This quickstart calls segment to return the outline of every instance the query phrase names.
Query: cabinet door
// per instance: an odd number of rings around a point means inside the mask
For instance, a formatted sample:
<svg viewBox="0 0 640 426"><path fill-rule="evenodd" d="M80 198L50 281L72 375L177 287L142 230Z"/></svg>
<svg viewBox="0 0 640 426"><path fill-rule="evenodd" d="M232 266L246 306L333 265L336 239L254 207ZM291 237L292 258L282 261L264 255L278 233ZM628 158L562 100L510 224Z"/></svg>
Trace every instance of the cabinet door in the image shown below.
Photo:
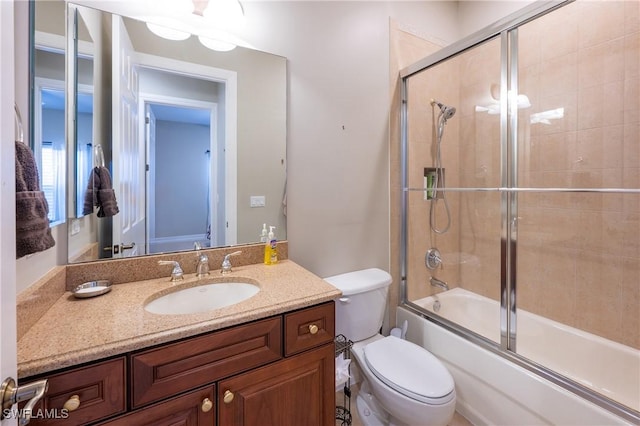
<svg viewBox="0 0 640 426"><path fill-rule="evenodd" d="M319 348L231 378L220 382L218 386L218 412L219 426L259 425L264 426L272 425L277 426L326 426L334 424L335 402L335 375L334 371L335 353L335 345L331 343Z"/></svg>
<svg viewBox="0 0 640 426"><path fill-rule="evenodd" d="M148 407L131 413L108 422L101 425L116 426L200 426L205 425L210 426L214 424L215 413L214 400L214 387L211 386L194 391Z"/></svg>

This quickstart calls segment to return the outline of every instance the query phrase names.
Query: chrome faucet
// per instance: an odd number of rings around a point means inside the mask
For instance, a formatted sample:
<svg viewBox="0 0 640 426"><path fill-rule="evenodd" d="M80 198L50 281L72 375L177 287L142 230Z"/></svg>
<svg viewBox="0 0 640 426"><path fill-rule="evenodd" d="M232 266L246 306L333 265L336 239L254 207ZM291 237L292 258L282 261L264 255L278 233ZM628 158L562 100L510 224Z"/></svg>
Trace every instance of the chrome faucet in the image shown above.
<svg viewBox="0 0 640 426"><path fill-rule="evenodd" d="M224 274L230 273L232 270L232 265L229 258L232 256L238 255L242 253L242 251L238 251L227 254L226 257L225 255L223 262L222 261L221 273Z"/></svg>
<svg viewBox="0 0 640 426"><path fill-rule="evenodd" d="M160 265L173 265L173 269L171 273L171 280L172 282L177 281L179 281L183 279L183 271L180 265L177 261L158 261L159 266Z"/></svg>
<svg viewBox="0 0 640 426"><path fill-rule="evenodd" d="M196 251L198 262L196 268L196 277L201 278L209 275L209 271L208 256L205 254L200 252L201 246L199 242L195 242L194 247Z"/></svg>
<svg viewBox="0 0 640 426"><path fill-rule="evenodd" d="M447 283L436 278L432 276L430 278L430 282L431 286L439 287L445 290L449 290L449 287Z"/></svg>

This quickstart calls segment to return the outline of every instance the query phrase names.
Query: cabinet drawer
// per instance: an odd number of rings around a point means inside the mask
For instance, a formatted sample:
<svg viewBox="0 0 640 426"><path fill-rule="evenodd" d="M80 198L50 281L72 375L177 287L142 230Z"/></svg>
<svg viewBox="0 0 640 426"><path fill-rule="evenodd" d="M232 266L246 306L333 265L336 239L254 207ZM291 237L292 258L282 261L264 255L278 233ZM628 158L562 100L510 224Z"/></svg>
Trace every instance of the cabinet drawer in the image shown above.
<svg viewBox="0 0 640 426"><path fill-rule="evenodd" d="M287 356L301 352L308 349L316 347L334 340L335 330L335 311L334 302L332 301L317 306L290 313L285 315L285 356Z"/></svg>
<svg viewBox="0 0 640 426"><path fill-rule="evenodd" d="M57 418L43 419L33 418L30 424L41 425L77 425L84 424L126 411L125 386L125 358L121 357L89 366L75 369L48 377L48 389L42 401L35 407L34 416L41 408L43 413L52 413ZM79 403L78 408L72 411L63 410L64 403L76 395ZM69 416L63 420L63 416Z"/></svg>
<svg viewBox="0 0 640 426"><path fill-rule="evenodd" d="M129 426L133 425L140 426L144 425L165 426L185 425L186 426L213 425L216 411L214 404L215 402L214 386L209 386L142 409L110 421L100 424L106 426Z"/></svg>
<svg viewBox="0 0 640 426"><path fill-rule="evenodd" d="M131 406L135 408L181 392L211 383L218 379L269 363L282 358L282 322L280 316L189 339L155 349L145 351L131 355L130 359L131 381Z"/></svg>

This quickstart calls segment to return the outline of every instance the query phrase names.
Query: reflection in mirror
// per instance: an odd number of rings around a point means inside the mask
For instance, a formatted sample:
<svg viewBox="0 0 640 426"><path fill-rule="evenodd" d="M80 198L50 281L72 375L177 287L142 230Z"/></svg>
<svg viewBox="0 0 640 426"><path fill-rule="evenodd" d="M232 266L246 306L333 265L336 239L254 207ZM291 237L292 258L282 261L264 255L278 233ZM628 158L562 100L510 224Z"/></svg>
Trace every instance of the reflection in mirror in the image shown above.
<svg viewBox="0 0 640 426"><path fill-rule="evenodd" d="M75 140L72 180L75 218L70 225L68 262L194 249L194 243L213 247L258 242L263 223L276 226L278 240L286 239L285 203L286 158L286 58L239 47L230 52L214 52L204 47L195 37L182 41L164 40L151 33L143 22L69 3L69 13L91 36L93 51L93 80L91 109L84 112L93 119L92 132L81 136L82 84L66 83L74 91L78 126L70 140ZM84 159L95 156L95 146L102 147L119 211L112 216L100 217L97 209L81 218L83 188L87 188L86 171L99 165L96 159L89 167ZM94 155L89 155L89 144L94 148ZM73 116L66 119L68 124L74 122Z"/></svg>
<svg viewBox="0 0 640 426"><path fill-rule="evenodd" d="M34 2L31 6L34 17L34 45L31 50L33 74L33 97L30 110L32 115L29 121L32 129L30 142L40 173L40 186L45 194L49 208L49 219L51 227L66 221L65 138L64 119L65 115L65 72L64 3Z"/></svg>
<svg viewBox="0 0 640 426"><path fill-rule="evenodd" d="M87 187L92 166L91 156L94 144L93 139L93 91L94 85L93 58L95 54L94 43L89 30L81 13L77 17L77 29L74 43L77 54L74 59L76 80L74 107L75 107L75 129L74 148L75 155L74 162L76 174L76 183L74 203L75 218L79 218L85 215L84 208L84 193Z"/></svg>
<svg viewBox="0 0 640 426"><path fill-rule="evenodd" d="M95 260L101 257L98 240L100 225L92 213L92 202L85 208L85 200L90 183L90 179L95 162L93 158L95 150L105 136L97 126L101 123L94 119L95 103L105 97L105 92L102 88L99 79L101 74L95 70L100 63L98 53L102 47L100 29L101 13L92 9L83 8L70 16L67 45L74 54L69 56L67 63L69 67L68 75L74 76L72 81L67 81L67 90L74 95L68 100L67 111L74 111L71 115L67 114L67 140L69 168L68 179L69 198L68 202L71 215L68 243L69 261L78 261ZM72 90L68 89L72 84Z"/></svg>
<svg viewBox="0 0 640 426"><path fill-rule="evenodd" d="M149 253L191 249L196 241L203 247L216 246L220 245L217 230L219 221L224 220L223 209L218 208L218 202L210 197L212 182L225 177L216 174L216 165L211 160L211 151L216 152L215 141L216 108L215 104L197 107L195 103L175 98L165 98L162 103L152 102L150 97L142 97L147 118L147 145L150 167L147 184L147 199L149 228ZM169 208L161 208L165 206L189 206L189 209ZM185 186L191 189L184 192ZM141 72L141 83L144 78Z"/></svg>
<svg viewBox="0 0 640 426"><path fill-rule="evenodd" d="M65 142L64 119L64 82L43 77L40 66L47 52L36 50L36 71L34 91L35 102L34 107L34 150L40 172L40 185L45 195L49 208L49 222L52 227L65 221Z"/></svg>
<svg viewBox="0 0 640 426"><path fill-rule="evenodd" d="M94 153L93 134L93 100L92 87L89 86L79 87L76 99L76 129L77 135L75 143L76 147L75 152L76 177L75 212L75 217L79 218L85 215L84 206L85 193L89 182L89 178L94 162L92 159ZM101 164L96 161L95 164Z"/></svg>

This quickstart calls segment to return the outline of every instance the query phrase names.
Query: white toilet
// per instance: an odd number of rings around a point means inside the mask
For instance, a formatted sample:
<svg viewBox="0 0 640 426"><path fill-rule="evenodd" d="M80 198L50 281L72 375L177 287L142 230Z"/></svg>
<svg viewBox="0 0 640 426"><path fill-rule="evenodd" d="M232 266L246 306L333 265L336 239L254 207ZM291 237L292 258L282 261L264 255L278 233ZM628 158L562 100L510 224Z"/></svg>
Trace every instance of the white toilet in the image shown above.
<svg viewBox="0 0 640 426"><path fill-rule="evenodd" d="M342 334L354 343L352 353L364 377L355 403L362 422L367 426L386 425L447 425L452 418L455 410L456 396L453 378L441 362L424 348L395 336L384 337L379 332L383 322L391 276L383 270L373 268L333 276L324 279L342 291L343 295L336 302L336 334Z"/></svg>

